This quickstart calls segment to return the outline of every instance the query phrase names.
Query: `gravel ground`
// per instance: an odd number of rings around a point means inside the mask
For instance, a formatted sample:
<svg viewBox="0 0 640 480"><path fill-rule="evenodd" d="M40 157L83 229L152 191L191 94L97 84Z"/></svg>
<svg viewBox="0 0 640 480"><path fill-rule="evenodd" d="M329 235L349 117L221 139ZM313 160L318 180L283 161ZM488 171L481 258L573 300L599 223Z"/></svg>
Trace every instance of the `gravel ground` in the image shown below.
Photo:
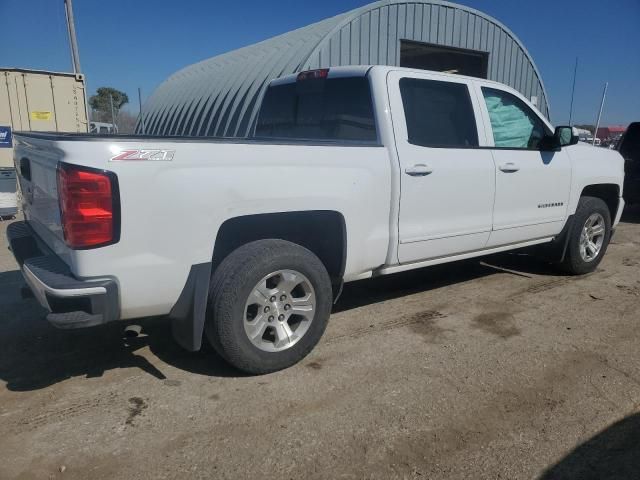
<svg viewBox="0 0 640 480"><path fill-rule="evenodd" d="M640 209L628 210L600 270L585 277L565 277L525 254L506 254L347 285L322 342L306 360L289 370L262 377L245 377L228 367L209 350L194 354L184 352L172 342L167 318L143 319L143 336L125 340L121 323L89 330L67 332L56 330L43 321L43 312L33 299L21 300L22 278L5 246L4 222L0 226L0 479L148 479L327 478L622 479L640 478L640 249Z"/></svg>

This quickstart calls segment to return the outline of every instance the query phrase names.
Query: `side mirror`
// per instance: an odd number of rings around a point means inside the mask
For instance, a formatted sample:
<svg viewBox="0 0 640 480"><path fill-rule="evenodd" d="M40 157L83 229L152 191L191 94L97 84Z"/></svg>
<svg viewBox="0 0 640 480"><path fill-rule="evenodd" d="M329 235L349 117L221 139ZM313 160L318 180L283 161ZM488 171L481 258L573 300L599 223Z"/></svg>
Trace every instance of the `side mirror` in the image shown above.
<svg viewBox="0 0 640 480"><path fill-rule="evenodd" d="M554 136L555 142L558 147L563 147L568 146L575 145L579 142L579 137L575 134L571 126L558 126L555 130Z"/></svg>

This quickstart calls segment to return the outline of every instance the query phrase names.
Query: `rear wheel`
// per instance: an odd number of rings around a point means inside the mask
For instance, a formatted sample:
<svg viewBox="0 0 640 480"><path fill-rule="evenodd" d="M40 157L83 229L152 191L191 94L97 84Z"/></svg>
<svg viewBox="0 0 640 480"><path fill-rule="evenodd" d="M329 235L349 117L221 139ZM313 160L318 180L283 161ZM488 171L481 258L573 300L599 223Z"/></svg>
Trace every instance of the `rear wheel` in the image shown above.
<svg viewBox="0 0 640 480"><path fill-rule="evenodd" d="M568 273L577 275L589 273L595 270L602 260L608 246L611 234L611 218L609 210L605 202L597 197L581 197L574 219L574 224L569 236L565 258L561 266Z"/></svg>
<svg viewBox="0 0 640 480"><path fill-rule="evenodd" d="M212 280L209 301L209 314L206 325L207 338L218 353L231 364L242 371L253 374L263 374L287 368L304 358L318 343L326 327L330 314L332 302L332 291L329 276L322 262L310 251L296 244L281 240L261 240L244 245L229 255L216 270Z"/></svg>

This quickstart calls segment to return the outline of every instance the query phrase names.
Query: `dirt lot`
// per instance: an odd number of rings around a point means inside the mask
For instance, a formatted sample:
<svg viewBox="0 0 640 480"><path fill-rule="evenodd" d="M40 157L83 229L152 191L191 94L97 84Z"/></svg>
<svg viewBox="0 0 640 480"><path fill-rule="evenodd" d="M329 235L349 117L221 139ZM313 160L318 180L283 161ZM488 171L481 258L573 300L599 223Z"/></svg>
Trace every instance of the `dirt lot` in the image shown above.
<svg viewBox="0 0 640 480"><path fill-rule="evenodd" d="M20 299L21 276L5 247L3 223L1 229L0 280L0 479L310 478L377 478L571 479L640 478L640 209L628 212L599 271L583 278L565 277L525 255L508 254L349 285L334 312L325 338L307 360L286 371L263 377L245 377L226 366L209 350L195 354L182 352L171 340L168 321L162 318L142 320L144 337L125 341L120 323L93 330L63 332L48 326L36 301Z"/></svg>

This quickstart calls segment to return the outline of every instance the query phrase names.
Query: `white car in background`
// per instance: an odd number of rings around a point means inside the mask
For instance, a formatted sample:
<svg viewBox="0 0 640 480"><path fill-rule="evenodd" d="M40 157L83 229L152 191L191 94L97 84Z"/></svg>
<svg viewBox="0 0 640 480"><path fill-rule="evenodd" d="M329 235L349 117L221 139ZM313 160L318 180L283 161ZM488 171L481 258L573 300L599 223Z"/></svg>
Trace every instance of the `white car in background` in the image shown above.
<svg viewBox="0 0 640 480"><path fill-rule="evenodd" d="M104 135L117 134L118 130L117 126L112 123L96 122L92 121L89 125L89 134L95 134Z"/></svg>

